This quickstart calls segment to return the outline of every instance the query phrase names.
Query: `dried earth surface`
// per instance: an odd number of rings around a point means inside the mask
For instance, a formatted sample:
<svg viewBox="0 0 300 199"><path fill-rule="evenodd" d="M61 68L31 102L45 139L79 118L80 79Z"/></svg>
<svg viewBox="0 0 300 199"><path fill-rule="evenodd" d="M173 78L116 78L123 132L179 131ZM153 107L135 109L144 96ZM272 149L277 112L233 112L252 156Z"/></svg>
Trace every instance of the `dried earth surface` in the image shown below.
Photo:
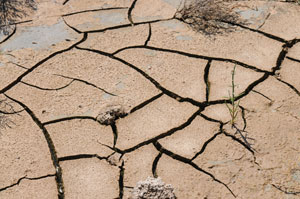
<svg viewBox="0 0 300 199"><path fill-rule="evenodd" d="M181 0L38 0L36 10L14 25L9 35L0 35L0 94L1 106L0 119L6 128L0 128L0 198L7 199L49 199L60 198L101 199L129 198L136 184L149 176L160 177L164 182L173 186L178 199L198 199L235 198L246 199L261 198L268 199L272 198L293 199L300 198L300 6L292 2L258 1L233 1L230 5L248 24L234 24L235 30L227 33L209 36L196 32L185 22L176 18L176 12L182 5ZM235 127L231 129L229 111L227 106L232 78L231 72L236 64L234 79L236 99L240 101Z"/></svg>

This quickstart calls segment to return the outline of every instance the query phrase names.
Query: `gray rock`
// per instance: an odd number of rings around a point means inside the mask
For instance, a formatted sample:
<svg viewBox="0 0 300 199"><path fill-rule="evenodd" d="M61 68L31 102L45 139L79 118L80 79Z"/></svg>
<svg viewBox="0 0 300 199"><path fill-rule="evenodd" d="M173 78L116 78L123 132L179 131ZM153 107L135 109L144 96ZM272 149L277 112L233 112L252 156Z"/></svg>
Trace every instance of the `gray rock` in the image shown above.
<svg viewBox="0 0 300 199"><path fill-rule="evenodd" d="M118 105L113 105L115 106L109 106L104 109L105 110L100 111L100 112L96 118L96 119L100 124L105 125L110 125L117 119L121 117L126 115L126 114L122 106Z"/></svg>
<svg viewBox="0 0 300 199"><path fill-rule="evenodd" d="M170 184L166 184L160 179L162 178L155 178L149 177L144 181L139 181L133 191L131 199L176 199L176 197L174 193L174 189Z"/></svg>

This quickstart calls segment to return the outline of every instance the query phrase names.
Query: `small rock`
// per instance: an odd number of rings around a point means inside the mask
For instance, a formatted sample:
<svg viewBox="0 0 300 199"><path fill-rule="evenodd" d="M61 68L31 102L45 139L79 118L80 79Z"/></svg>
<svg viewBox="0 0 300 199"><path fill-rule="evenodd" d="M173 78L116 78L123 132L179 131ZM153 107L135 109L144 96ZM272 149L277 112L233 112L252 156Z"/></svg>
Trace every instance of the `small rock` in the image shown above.
<svg viewBox="0 0 300 199"><path fill-rule="evenodd" d="M108 157L107 162L112 166L121 166L122 162L120 158L121 156L120 154L116 153L112 154L112 155Z"/></svg>
<svg viewBox="0 0 300 199"><path fill-rule="evenodd" d="M160 179L162 178L155 178L149 177L144 181L139 181L134 189L132 193L131 199L176 199L176 197L174 193L174 189L170 184L166 184Z"/></svg>
<svg viewBox="0 0 300 199"><path fill-rule="evenodd" d="M182 13L178 12L175 13L175 18L178 19L182 19Z"/></svg>
<svg viewBox="0 0 300 199"><path fill-rule="evenodd" d="M126 114L123 107L120 105L113 105L115 106L110 106L106 107L103 111L102 110L99 114L96 118L96 119L100 124L105 125L110 125L114 123L116 119L120 118L121 117L126 115Z"/></svg>

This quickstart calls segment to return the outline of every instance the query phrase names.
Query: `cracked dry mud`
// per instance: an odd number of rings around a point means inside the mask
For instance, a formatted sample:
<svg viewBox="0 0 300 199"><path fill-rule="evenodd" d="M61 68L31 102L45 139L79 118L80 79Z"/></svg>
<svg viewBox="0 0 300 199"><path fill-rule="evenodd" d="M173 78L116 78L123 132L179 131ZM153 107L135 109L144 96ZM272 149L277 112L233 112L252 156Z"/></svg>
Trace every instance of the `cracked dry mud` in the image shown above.
<svg viewBox="0 0 300 199"><path fill-rule="evenodd" d="M300 198L300 28L300 7L295 3L258 1L233 1L231 7L248 21L247 25L233 24L237 29L233 32L209 37L194 31L186 24L174 17L181 4L181 0L116 0L112 1L76 0L38 0L37 4L38 10L15 24L9 35L1 35L0 78L1 119L11 127L0 128L0 156L1 160L0 183L0 198L77 198L98 199L129 198L136 183L150 176L159 177L166 183L173 185L178 199L253 198L278 198L293 199ZM242 132L242 137L229 125L230 116L226 106L231 83L231 71L236 64L235 87L240 105L236 125ZM110 120L99 121L99 114Z"/></svg>

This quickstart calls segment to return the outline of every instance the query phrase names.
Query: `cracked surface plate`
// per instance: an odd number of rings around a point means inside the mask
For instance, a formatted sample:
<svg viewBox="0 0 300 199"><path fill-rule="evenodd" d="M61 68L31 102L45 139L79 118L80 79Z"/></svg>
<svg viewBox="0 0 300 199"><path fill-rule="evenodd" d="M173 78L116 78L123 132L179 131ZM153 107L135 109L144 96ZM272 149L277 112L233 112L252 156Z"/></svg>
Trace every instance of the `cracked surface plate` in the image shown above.
<svg viewBox="0 0 300 199"><path fill-rule="evenodd" d="M30 199L74 198L87 199L129 199L134 188L139 181L144 181L148 176L159 177L167 184L171 184L178 199L213 199L220 198L233 199L272 198L295 199L300 197L300 28L300 6L293 2L265 1L227 1L223 6L239 15L244 21L240 23L214 21L231 27L233 31L209 36L193 30L187 21L180 19L177 10L185 7L182 0L87 0L37 0L37 9L13 24L8 35L0 35L0 198L11 199L19 198ZM230 124L232 104L228 97L234 93L236 111L234 123ZM109 118L104 122L100 117Z"/></svg>

